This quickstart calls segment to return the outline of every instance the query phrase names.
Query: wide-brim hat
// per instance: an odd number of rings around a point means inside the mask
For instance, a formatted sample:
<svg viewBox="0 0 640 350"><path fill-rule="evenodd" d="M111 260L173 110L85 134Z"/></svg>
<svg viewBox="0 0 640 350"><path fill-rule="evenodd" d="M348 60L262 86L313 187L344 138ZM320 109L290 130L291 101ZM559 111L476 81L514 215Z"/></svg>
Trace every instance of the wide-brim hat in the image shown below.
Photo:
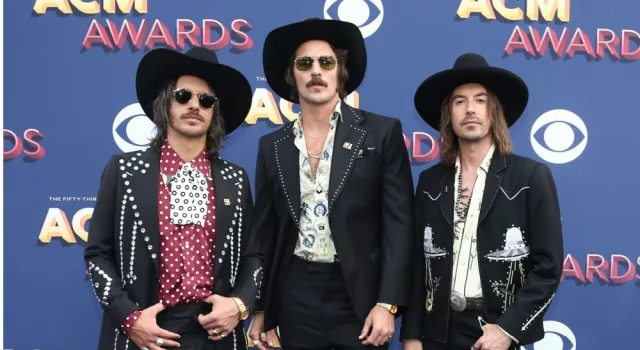
<svg viewBox="0 0 640 350"><path fill-rule="evenodd" d="M506 69L490 66L480 54L468 53L458 57L452 68L434 74L428 78L420 85L415 94L414 99L415 108L426 123L438 131L441 114L442 103L457 87L469 83L478 83L494 93L502 106L508 127L512 126L523 113L528 103L529 91L525 82L516 74Z"/></svg>
<svg viewBox="0 0 640 350"><path fill-rule="evenodd" d="M150 51L142 59L138 67L136 78L136 91L139 102L145 113L150 119L154 120L152 104L167 81L176 81L181 75L190 75L198 77L206 81L212 88L219 101L213 108L219 108L225 123L225 131L228 135L242 124L250 110L252 99L252 89L250 83L242 73L232 67L219 63L216 53L205 48L195 47L184 53L169 49L161 48Z"/></svg>
<svg viewBox="0 0 640 350"><path fill-rule="evenodd" d="M352 23L344 21L312 18L303 21L290 24L272 30L266 37L263 49L263 67L266 80L273 91L281 97L294 103L300 103L297 99L291 101L290 88L285 79L286 71L292 63L292 57L300 45L311 40L322 40L327 42L335 48L348 51L347 56L346 68L349 76L344 87L348 95L356 90L364 79L367 63L367 55L364 39L358 27Z"/></svg>

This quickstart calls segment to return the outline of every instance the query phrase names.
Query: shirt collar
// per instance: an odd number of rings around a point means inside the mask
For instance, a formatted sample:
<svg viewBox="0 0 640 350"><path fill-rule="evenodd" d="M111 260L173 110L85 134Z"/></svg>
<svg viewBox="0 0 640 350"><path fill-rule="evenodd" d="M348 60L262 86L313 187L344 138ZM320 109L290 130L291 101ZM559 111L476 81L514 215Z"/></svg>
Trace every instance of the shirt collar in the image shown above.
<svg viewBox="0 0 640 350"><path fill-rule="evenodd" d="M490 165L495 149L495 145L493 142L485 155L480 165L480 169L481 169L486 172L490 171L489 170ZM457 170L461 169L460 168L460 157L458 154L456 157L456 161L455 165Z"/></svg>
<svg viewBox="0 0 640 350"><path fill-rule="evenodd" d="M165 139L161 149L161 158L160 162L161 166L161 172L170 175L174 175L185 162L174 150L169 143L167 139ZM203 149L190 163L207 177L210 177L210 164L206 149L206 145Z"/></svg>

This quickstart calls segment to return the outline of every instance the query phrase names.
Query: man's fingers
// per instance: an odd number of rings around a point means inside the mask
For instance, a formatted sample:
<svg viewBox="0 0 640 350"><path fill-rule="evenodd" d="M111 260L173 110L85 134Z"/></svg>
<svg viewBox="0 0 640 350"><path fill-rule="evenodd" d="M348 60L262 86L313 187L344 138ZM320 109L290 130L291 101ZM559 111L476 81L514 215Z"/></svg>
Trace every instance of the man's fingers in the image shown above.
<svg viewBox="0 0 640 350"><path fill-rule="evenodd" d="M374 341L374 343L376 346L380 346L384 344L388 341L391 334L391 330L387 328L382 328L378 336Z"/></svg>
<svg viewBox="0 0 640 350"><path fill-rule="evenodd" d="M275 344L276 335L274 330L273 330L266 332L266 340L269 347L273 347Z"/></svg>
<svg viewBox="0 0 640 350"><path fill-rule="evenodd" d="M157 339L158 338L162 338L163 340L170 339L179 339L180 335L158 327L154 333L155 333L156 337L156 339L154 339L154 343Z"/></svg>
<svg viewBox="0 0 640 350"><path fill-rule="evenodd" d="M213 311L205 315L199 315L198 318L199 323L204 327L218 320L217 319L217 318Z"/></svg>
<svg viewBox="0 0 640 350"><path fill-rule="evenodd" d="M177 342L173 340L163 338L163 344L162 348L169 348L174 347L172 348L180 347L180 344Z"/></svg>
<svg viewBox="0 0 640 350"><path fill-rule="evenodd" d="M377 346L379 346L385 343L388 339L389 333L390 333L388 329L386 328L381 328L376 339L374 339L373 343Z"/></svg>
<svg viewBox="0 0 640 350"><path fill-rule="evenodd" d="M472 347L471 350L481 350L484 342L484 336L481 336Z"/></svg>
<svg viewBox="0 0 640 350"><path fill-rule="evenodd" d="M359 339L363 339L368 335L371 328L372 322L371 317L367 317L360 336L359 335Z"/></svg>
<svg viewBox="0 0 640 350"><path fill-rule="evenodd" d="M374 344L380 333L380 329L375 325L374 325L370 334L366 340L365 339L364 344Z"/></svg>
<svg viewBox="0 0 640 350"><path fill-rule="evenodd" d="M257 347L261 350L271 350L271 347L268 346L266 342L259 342L257 345Z"/></svg>
<svg viewBox="0 0 640 350"><path fill-rule="evenodd" d="M164 304L163 304L160 302L157 303L149 308L150 312L151 310L153 314L156 314L164 310Z"/></svg>

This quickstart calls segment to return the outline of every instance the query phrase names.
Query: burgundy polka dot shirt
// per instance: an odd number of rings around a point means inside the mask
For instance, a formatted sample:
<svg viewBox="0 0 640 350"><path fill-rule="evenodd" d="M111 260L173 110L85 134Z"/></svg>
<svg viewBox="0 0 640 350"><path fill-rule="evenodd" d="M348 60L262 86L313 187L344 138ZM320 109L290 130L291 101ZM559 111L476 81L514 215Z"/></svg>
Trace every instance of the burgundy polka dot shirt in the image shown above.
<svg viewBox="0 0 640 350"><path fill-rule="evenodd" d="M214 266L216 208L215 203L215 194L210 164L205 150L191 162L208 180L208 197L207 212L204 227L194 224L180 225L172 223L170 219L171 207L171 184L165 184L162 175L169 176L175 176L184 162L166 142L162 148L160 163L158 206L161 258L160 263L160 284L159 301L163 303L166 308L179 304L183 304L203 300L212 294ZM136 311L125 320L122 329L126 334L142 312Z"/></svg>

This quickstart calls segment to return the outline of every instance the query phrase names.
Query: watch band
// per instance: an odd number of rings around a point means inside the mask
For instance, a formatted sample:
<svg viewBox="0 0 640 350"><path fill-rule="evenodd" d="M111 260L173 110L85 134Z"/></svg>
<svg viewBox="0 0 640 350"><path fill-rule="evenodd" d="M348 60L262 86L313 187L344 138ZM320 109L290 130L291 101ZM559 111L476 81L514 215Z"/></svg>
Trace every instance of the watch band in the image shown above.
<svg viewBox="0 0 640 350"><path fill-rule="evenodd" d="M248 309L242 300L236 297L232 297L232 298L237 305L239 310L239 315L241 320L246 320L248 317L249 316Z"/></svg>
<svg viewBox="0 0 640 350"><path fill-rule="evenodd" d="M376 305L386 309L388 311L392 314L395 315L397 311L397 306L395 305L390 304L386 303L377 303Z"/></svg>

